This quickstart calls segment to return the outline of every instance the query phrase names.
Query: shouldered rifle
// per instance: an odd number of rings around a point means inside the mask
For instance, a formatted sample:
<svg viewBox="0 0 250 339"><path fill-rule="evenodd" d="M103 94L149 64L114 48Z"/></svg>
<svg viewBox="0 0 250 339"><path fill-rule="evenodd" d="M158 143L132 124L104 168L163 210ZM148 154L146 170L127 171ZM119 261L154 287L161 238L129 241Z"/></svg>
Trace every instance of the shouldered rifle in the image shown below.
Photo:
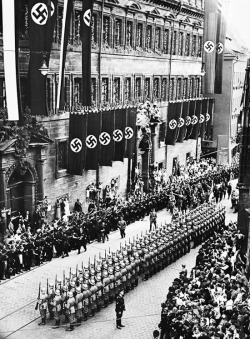
<svg viewBox="0 0 250 339"><path fill-rule="evenodd" d="M37 302L35 308L36 311L38 308L40 297L41 281L39 284L39 288Z"/></svg>

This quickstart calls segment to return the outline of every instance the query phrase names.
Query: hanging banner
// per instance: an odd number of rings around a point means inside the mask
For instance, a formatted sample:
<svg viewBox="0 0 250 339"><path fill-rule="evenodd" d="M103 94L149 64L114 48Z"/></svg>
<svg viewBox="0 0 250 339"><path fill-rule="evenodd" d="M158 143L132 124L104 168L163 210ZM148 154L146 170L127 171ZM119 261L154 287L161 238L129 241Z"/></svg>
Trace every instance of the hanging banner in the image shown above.
<svg viewBox="0 0 250 339"><path fill-rule="evenodd" d="M126 110L126 126L124 131L125 143L125 156L123 157L131 159L135 150L136 136L137 131L136 124L137 112L137 108L135 107L127 107Z"/></svg>
<svg viewBox="0 0 250 339"><path fill-rule="evenodd" d="M66 54L67 48L70 32L70 23L73 10L73 0L64 0L63 13L62 25L61 38L60 59L59 66L59 78L57 92L57 100L56 109L59 110L64 110L65 94L65 80L64 76L65 66Z"/></svg>
<svg viewBox="0 0 250 339"><path fill-rule="evenodd" d="M212 136L211 129L212 122L214 110L214 106L215 100L214 98L209 98L208 101L208 113L206 115L206 133L205 131L206 136L205 140L212 140Z"/></svg>
<svg viewBox="0 0 250 339"><path fill-rule="evenodd" d="M3 50L4 69L5 81L5 89L6 103L8 114L8 120L19 120L20 108L20 86L19 81L18 52L18 41L19 43L18 32L19 26L18 24L20 16L21 5L20 1L16 0L3 0L1 5L2 7L2 28Z"/></svg>
<svg viewBox="0 0 250 339"><path fill-rule="evenodd" d="M102 123L101 121L101 132L99 136L100 150L100 156L99 165L102 166L112 166L113 154L114 146L114 142L112 137L114 129L114 110L109 110L101 112Z"/></svg>
<svg viewBox="0 0 250 339"><path fill-rule="evenodd" d="M180 113L181 113L180 109L179 102L169 102L167 117L167 127L165 140L165 144L168 145L175 145L176 139L177 134L178 120L180 117Z"/></svg>
<svg viewBox="0 0 250 339"><path fill-rule="evenodd" d="M93 9L93 0L82 0L82 5L81 26L82 48L82 106L91 106L91 25Z"/></svg>
<svg viewBox="0 0 250 339"><path fill-rule="evenodd" d="M177 102L176 103L176 108L177 116L179 116L177 120L177 126L176 137L175 142L177 142L180 130L180 129L182 126L182 121L183 123L182 117L183 101L179 101Z"/></svg>
<svg viewBox="0 0 250 339"><path fill-rule="evenodd" d="M208 99L206 98L205 97L202 101L202 107L200 117L199 124L200 122L200 132L199 136L201 137L201 141L202 139L203 141L206 128L206 117L208 110Z"/></svg>
<svg viewBox="0 0 250 339"><path fill-rule="evenodd" d="M190 101L186 100L183 102L182 113L182 114L178 121L179 133L177 141L178 142L182 143L186 135L187 127L186 123L186 119L189 114L189 102Z"/></svg>
<svg viewBox="0 0 250 339"><path fill-rule="evenodd" d="M86 149L85 168L87 170L95 170L98 168L100 151L99 142L101 116L100 112L91 112L87 114L87 134L85 142Z"/></svg>
<svg viewBox="0 0 250 339"><path fill-rule="evenodd" d="M85 145L87 125L87 114L79 112L71 112L69 122L69 139L68 162L68 173L76 175L82 175L83 170L85 163Z"/></svg>
<svg viewBox="0 0 250 339"><path fill-rule="evenodd" d="M203 35L204 59L206 70L204 77L204 93L214 94L215 74L216 48L217 21L218 0L205 0L204 5L204 31Z"/></svg>
<svg viewBox="0 0 250 339"><path fill-rule="evenodd" d="M193 126L192 122L192 118L195 114L195 110L196 102L195 100L190 100L189 105L188 115L187 116L185 120L186 128L186 133L185 140L188 140L190 136L192 133Z"/></svg>
<svg viewBox="0 0 250 339"><path fill-rule="evenodd" d="M48 115L46 89L46 76L43 75L40 70L42 66L47 67L49 66L50 55L56 19L57 7L57 0L28 0L29 26L29 40L30 56L28 77L30 86L30 99L31 115Z"/></svg>
<svg viewBox="0 0 250 339"><path fill-rule="evenodd" d="M191 118L191 124L193 125L192 130L192 132L190 136L189 135L189 139L193 139L197 140L199 134L200 124L200 117L202 106L202 100L198 99L199 100L195 100L195 111L192 117Z"/></svg>
<svg viewBox="0 0 250 339"><path fill-rule="evenodd" d="M119 109L115 109L115 125L113 133L114 147L114 153L113 160L116 161L123 161L123 160L125 153L125 137L124 133L126 125L126 108L117 108Z"/></svg>

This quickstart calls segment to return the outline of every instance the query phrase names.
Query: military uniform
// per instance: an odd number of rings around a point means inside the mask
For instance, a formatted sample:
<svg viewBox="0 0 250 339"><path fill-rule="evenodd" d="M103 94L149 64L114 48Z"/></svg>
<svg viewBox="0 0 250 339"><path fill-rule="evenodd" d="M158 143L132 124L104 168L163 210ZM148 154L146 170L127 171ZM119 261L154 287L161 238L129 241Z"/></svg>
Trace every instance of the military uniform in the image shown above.
<svg viewBox="0 0 250 339"><path fill-rule="evenodd" d="M123 313L123 312L125 309L125 305L123 296L123 292L120 292L116 298L116 309L115 307L116 315L116 326L118 329L122 329L120 328L125 326L123 324L122 326L121 320Z"/></svg>
<svg viewBox="0 0 250 339"><path fill-rule="evenodd" d="M45 289L41 289L41 293L40 298L38 301L40 314L41 316L41 323L38 324L40 325L45 325L46 323L46 319L48 307L48 296Z"/></svg>
<svg viewBox="0 0 250 339"><path fill-rule="evenodd" d="M55 321L55 326L52 328L58 328L60 325L62 310L62 299L60 294L60 290L58 289L57 289L53 298L50 303L53 308L52 309Z"/></svg>
<svg viewBox="0 0 250 339"><path fill-rule="evenodd" d="M72 331L74 330L75 316L75 307L76 301L74 297L72 292L70 290L68 293L68 299L65 306L66 310L66 312L68 315L70 325L69 328L65 329L68 331Z"/></svg>
<svg viewBox="0 0 250 339"><path fill-rule="evenodd" d="M83 314L83 294L79 285L78 287L76 287L75 305L76 311L76 321L77 325L81 325L80 324L82 320Z"/></svg>

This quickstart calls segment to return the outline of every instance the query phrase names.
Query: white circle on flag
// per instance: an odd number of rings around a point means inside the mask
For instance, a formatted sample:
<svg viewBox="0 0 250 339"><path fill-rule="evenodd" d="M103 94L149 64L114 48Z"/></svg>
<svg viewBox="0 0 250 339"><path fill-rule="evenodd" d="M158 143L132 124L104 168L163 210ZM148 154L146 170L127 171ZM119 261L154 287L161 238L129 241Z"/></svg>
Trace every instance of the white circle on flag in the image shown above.
<svg viewBox="0 0 250 339"><path fill-rule="evenodd" d="M200 114L200 118L199 122L200 124L204 122L205 120L205 118L203 114Z"/></svg>
<svg viewBox="0 0 250 339"><path fill-rule="evenodd" d="M178 120L178 126L179 128L183 127L185 122L183 118L180 117Z"/></svg>
<svg viewBox="0 0 250 339"><path fill-rule="evenodd" d="M169 128L171 129L175 129L177 126L177 121L175 119L171 119L173 120L170 120L169 124Z"/></svg>
<svg viewBox="0 0 250 339"><path fill-rule="evenodd" d="M89 27L90 27L91 21L91 11L92 10L88 9L84 12L83 19L84 23Z"/></svg>
<svg viewBox="0 0 250 339"><path fill-rule="evenodd" d="M48 17L48 10L47 6L43 3L41 3L39 2L34 5L31 10L31 17L34 22L39 25L44 25L47 23Z"/></svg>
<svg viewBox="0 0 250 339"><path fill-rule="evenodd" d="M210 116L209 113L206 113L206 121L209 121L210 120Z"/></svg>
<svg viewBox="0 0 250 339"><path fill-rule="evenodd" d="M134 133L132 128L130 127L126 127L125 130L125 139L131 139L132 138Z"/></svg>
<svg viewBox="0 0 250 339"><path fill-rule="evenodd" d="M110 133L104 132L102 132L99 137L99 140L102 145L105 146L109 144L111 140L111 138L109 134Z"/></svg>
<svg viewBox="0 0 250 339"><path fill-rule="evenodd" d="M88 135L88 137L87 137L85 142L87 147L92 149L96 147L97 143L97 138L93 135Z"/></svg>
<svg viewBox="0 0 250 339"><path fill-rule="evenodd" d="M217 54L221 54L223 52L224 48L223 44L219 42L216 47L216 50Z"/></svg>
<svg viewBox="0 0 250 339"><path fill-rule="evenodd" d="M187 116L185 122L187 127L188 126L191 124L191 117L189 116Z"/></svg>
<svg viewBox="0 0 250 339"><path fill-rule="evenodd" d="M81 151L82 147L82 142L79 138L75 138L71 140L70 145L71 150L75 153L77 153Z"/></svg>
<svg viewBox="0 0 250 339"><path fill-rule="evenodd" d="M191 120L191 124L194 125L198 123L198 117L194 115L193 115Z"/></svg>
<svg viewBox="0 0 250 339"><path fill-rule="evenodd" d="M204 44L204 51L208 53L212 53L214 51L215 47L214 43L211 41L206 41Z"/></svg>
<svg viewBox="0 0 250 339"><path fill-rule="evenodd" d="M120 142L123 138L123 134L121 130L119 129L117 129L113 131L113 140L117 142Z"/></svg>

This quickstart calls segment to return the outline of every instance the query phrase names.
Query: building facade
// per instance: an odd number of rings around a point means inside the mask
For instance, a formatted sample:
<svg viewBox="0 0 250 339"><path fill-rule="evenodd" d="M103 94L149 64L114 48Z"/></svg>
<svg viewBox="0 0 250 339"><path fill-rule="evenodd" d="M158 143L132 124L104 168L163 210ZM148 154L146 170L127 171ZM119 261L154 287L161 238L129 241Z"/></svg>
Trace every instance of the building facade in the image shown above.
<svg viewBox="0 0 250 339"><path fill-rule="evenodd" d="M93 106L97 107L110 105L143 103L147 100L158 103L162 121L166 121L168 101L198 98L202 96L202 59L204 8L203 0L130 1L122 0L108 0L103 3L95 1L92 22L92 78L91 89ZM86 189L92 183L96 183L97 176L95 171L84 171L83 176L74 176L67 173L67 163L69 120L69 112L81 104L81 75L82 71L81 54L82 49L80 31L81 2L76 0L71 21L65 71L65 96L64 111L56 112L56 97L58 78L62 19L63 9L61 0L56 8L57 18L49 67L46 83L47 99L49 115L36 117L36 124L29 120L29 129L16 128L16 133L8 137L8 126L3 126L0 147L0 203L3 211L9 210L14 215L20 211L23 215L28 210L32 215L38 203L43 203L45 196L49 218L54 218L57 203L66 197L72 206L78 197L86 206ZM156 126L154 148L154 161L159 167L166 168L168 175L172 174L173 168L177 162L184 166L189 157L196 157L197 147L197 140L186 140L173 146L166 146L161 137L164 132L163 124ZM29 48L27 2L23 0L19 32L20 59L19 59L22 111L27 113ZM110 184L113 179L117 182L119 195L126 195L128 166L127 159L122 162L114 162L112 167L100 167L98 177L103 187ZM0 108L3 116L5 111L5 95L4 62L0 53ZM139 151L133 165L142 171L142 159ZM25 143L25 152L20 152L21 143ZM138 145L141 135L138 127ZM6 216L4 211L1 215Z"/></svg>

